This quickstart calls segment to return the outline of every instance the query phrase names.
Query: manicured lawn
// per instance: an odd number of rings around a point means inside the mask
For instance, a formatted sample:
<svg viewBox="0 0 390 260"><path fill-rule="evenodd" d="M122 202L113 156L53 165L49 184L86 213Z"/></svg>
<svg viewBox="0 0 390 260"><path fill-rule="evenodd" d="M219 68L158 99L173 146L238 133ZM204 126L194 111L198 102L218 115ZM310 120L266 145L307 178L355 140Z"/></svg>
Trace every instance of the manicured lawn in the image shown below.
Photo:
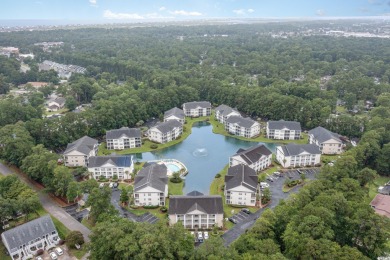
<svg viewBox="0 0 390 260"><path fill-rule="evenodd" d="M72 248L69 250L71 254L72 255L76 257L77 259L81 259L88 251L88 246L87 244L83 244L79 250Z"/></svg>
<svg viewBox="0 0 390 260"><path fill-rule="evenodd" d="M12 258L6 254L6 250L7 251L1 240L0 241L0 259L3 260L11 260Z"/></svg>
<svg viewBox="0 0 390 260"><path fill-rule="evenodd" d="M168 193L171 195L183 195L184 180L180 183L174 183L170 181L168 181Z"/></svg>
<svg viewBox="0 0 390 260"><path fill-rule="evenodd" d="M377 190L379 186L383 186L386 183L390 181L390 177L382 176L378 176L373 182L368 185L369 193L368 199L368 203L371 202L376 195L377 194L378 194Z"/></svg>
<svg viewBox="0 0 390 260"><path fill-rule="evenodd" d="M81 222L81 223L89 229L92 229L93 228L93 224L86 218L83 218Z"/></svg>
<svg viewBox="0 0 390 260"><path fill-rule="evenodd" d="M343 106L336 106L336 111L340 113L340 114L344 114L348 112L347 111L345 107Z"/></svg>
<svg viewBox="0 0 390 260"><path fill-rule="evenodd" d="M167 213L162 213L160 210L160 208L152 209L145 209L141 207L137 209L132 209L130 208L126 209L130 212L134 213L135 215L140 216L148 212L152 214L162 220L165 220L167 217ZM168 205L167 206L168 208Z"/></svg>
<svg viewBox="0 0 390 260"><path fill-rule="evenodd" d="M63 114L69 111L68 110L67 108L66 108L62 108L64 109L61 109L57 111L48 112L45 108L44 113L46 116L56 114Z"/></svg>

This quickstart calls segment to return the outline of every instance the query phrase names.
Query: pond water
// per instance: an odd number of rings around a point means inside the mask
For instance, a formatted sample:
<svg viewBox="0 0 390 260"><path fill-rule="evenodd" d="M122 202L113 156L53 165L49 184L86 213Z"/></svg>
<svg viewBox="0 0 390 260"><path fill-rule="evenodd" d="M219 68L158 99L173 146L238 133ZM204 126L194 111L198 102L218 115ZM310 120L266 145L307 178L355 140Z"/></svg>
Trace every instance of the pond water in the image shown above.
<svg viewBox="0 0 390 260"><path fill-rule="evenodd" d="M176 145L158 151L139 154L134 154L134 161L144 161L164 159L176 159L185 164L188 170L185 181L184 194L196 190L208 195L210 185L216 174L223 169L225 165L229 163L229 157L235 154L239 148L246 148L258 144L258 142L248 142L212 133L212 126L208 123L204 122L200 122L193 125L192 131L191 135L182 142ZM275 143L264 143L274 153L276 145Z"/></svg>

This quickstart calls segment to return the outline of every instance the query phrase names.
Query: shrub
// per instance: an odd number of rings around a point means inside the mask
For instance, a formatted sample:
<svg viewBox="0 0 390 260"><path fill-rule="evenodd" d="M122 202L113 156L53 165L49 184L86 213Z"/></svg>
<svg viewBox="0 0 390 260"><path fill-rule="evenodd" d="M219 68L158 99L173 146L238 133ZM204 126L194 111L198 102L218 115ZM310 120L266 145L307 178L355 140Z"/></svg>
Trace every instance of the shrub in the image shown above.
<svg viewBox="0 0 390 260"><path fill-rule="evenodd" d="M76 230L77 231L71 231L66 237L66 243L68 247L75 248L75 244L79 244L80 245L84 244L84 238L81 232Z"/></svg>
<svg viewBox="0 0 390 260"><path fill-rule="evenodd" d="M172 178L169 180L173 183L181 183L182 181L182 179L180 178Z"/></svg>
<svg viewBox="0 0 390 260"><path fill-rule="evenodd" d="M166 206L162 206L164 207L161 207L160 211L164 213L168 211L167 207Z"/></svg>
<svg viewBox="0 0 390 260"><path fill-rule="evenodd" d="M155 209L160 207L157 205L146 205L142 207L145 209Z"/></svg>
<svg viewBox="0 0 390 260"><path fill-rule="evenodd" d="M215 178L220 178L221 176L221 174L217 173L215 176Z"/></svg>
<svg viewBox="0 0 390 260"><path fill-rule="evenodd" d="M158 145L156 144L151 144L150 147L152 149L157 149L158 147Z"/></svg>
<svg viewBox="0 0 390 260"><path fill-rule="evenodd" d="M64 240L60 239L58 243L58 245L62 245L66 242Z"/></svg>
<svg viewBox="0 0 390 260"><path fill-rule="evenodd" d="M36 255L38 256L43 254L44 252L44 250L43 249L39 249L39 251L38 249Z"/></svg>
<svg viewBox="0 0 390 260"><path fill-rule="evenodd" d="M130 205L130 208L133 209L138 209L140 207L135 205Z"/></svg>

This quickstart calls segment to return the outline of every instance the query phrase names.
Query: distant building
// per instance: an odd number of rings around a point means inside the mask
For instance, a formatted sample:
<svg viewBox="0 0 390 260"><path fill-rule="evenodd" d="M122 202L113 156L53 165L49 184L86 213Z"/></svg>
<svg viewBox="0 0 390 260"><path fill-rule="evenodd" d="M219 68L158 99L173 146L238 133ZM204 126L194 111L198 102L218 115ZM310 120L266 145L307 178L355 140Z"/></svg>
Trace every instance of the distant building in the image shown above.
<svg viewBox="0 0 390 260"><path fill-rule="evenodd" d="M390 196L381 194L377 194L373 200L371 201L370 206L374 209L377 214L390 218Z"/></svg>
<svg viewBox="0 0 390 260"><path fill-rule="evenodd" d="M164 122L157 125L153 127L148 130L148 136L151 141L163 144L177 139L179 137L180 137L183 131L183 126L179 121L175 120L170 120L165 122Z"/></svg>
<svg viewBox="0 0 390 260"><path fill-rule="evenodd" d="M287 144L289 145L277 146L276 151L276 158L279 163L285 168L290 167L297 167L314 166L320 164L321 152L318 146L314 144L304 144L300 145L296 144Z"/></svg>
<svg viewBox="0 0 390 260"><path fill-rule="evenodd" d="M380 186L378 189L378 192L381 194L386 195L390 195L390 182L386 183L384 186Z"/></svg>
<svg viewBox="0 0 390 260"><path fill-rule="evenodd" d="M141 169L135 178L134 185L134 190L133 194L134 198L134 204L140 206L148 205L161 206L165 206L165 199L168 195L168 185L167 168L165 164L152 163Z"/></svg>
<svg viewBox="0 0 390 260"><path fill-rule="evenodd" d="M57 231L52 220L48 214L39 218L26 223L9 230L5 231L1 234L2 241L4 245L12 259L16 259L20 260L31 259L36 255L38 250L41 249L45 250L53 247L57 245L60 239Z"/></svg>
<svg viewBox="0 0 390 260"><path fill-rule="evenodd" d="M225 130L231 134L248 138L252 138L258 136L260 133L260 124L257 122L249 118L244 118L240 116L229 116L225 121Z"/></svg>
<svg viewBox="0 0 390 260"><path fill-rule="evenodd" d="M80 66L74 65L70 65L62 64L47 60L46 60L39 64L38 63L39 70L42 71L48 71L53 69L53 70L57 72L59 77L62 78L66 78L68 79L72 74L73 73L78 73L83 74L86 72L86 68Z"/></svg>
<svg viewBox="0 0 390 260"><path fill-rule="evenodd" d="M226 119L230 117L231 116L237 116L241 117L241 114L236 110L226 105L224 105L222 104L215 109L215 117L220 123L225 124Z"/></svg>
<svg viewBox="0 0 390 260"><path fill-rule="evenodd" d="M20 86L26 87L26 85L29 85L35 88L36 89L40 89L38 88L44 87L50 84L47 82L28 82L25 84Z"/></svg>
<svg viewBox="0 0 390 260"><path fill-rule="evenodd" d="M89 158L88 170L92 175L93 178L98 179L102 176L108 179L112 179L116 174L119 180L131 179L131 174L134 169L133 161L131 156L94 156Z"/></svg>
<svg viewBox="0 0 390 260"><path fill-rule="evenodd" d="M64 108L66 100L62 97L58 97L53 100L49 100L47 103L47 105L46 109L49 111L57 111L63 108Z"/></svg>
<svg viewBox="0 0 390 260"><path fill-rule="evenodd" d="M189 117L193 117L210 116L211 114L211 103L207 101L197 101L199 102L193 101L195 102L188 102L183 104L183 108L185 115Z"/></svg>
<svg viewBox="0 0 390 260"><path fill-rule="evenodd" d="M271 139L284 140L299 140L301 136L301 126L299 122L291 121L287 121L282 120L278 121L271 121L267 122L267 138Z"/></svg>
<svg viewBox="0 0 390 260"><path fill-rule="evenodd" d="M308 132L309 138L309 143L311 144L315 144L319 147L322 154L338 154L342 153L343 149L343 143L340 139L340 135L332 132L320 126L313 129Z"/></svg>
<svg viewBox="0 0 390 260"><path fill-rule="evenodd" d="M12 55L14 55L18 56L19 54L19 49L15 47L3 47L1 48L0 46L0 55L6 56L9 57Z"/></svg>
<svg viewBox="0 0 390 260"><path fill-rule="evenodd" d="M241 164L228 168L228 171L225 177L225 187L224 191L226 204L256 206L256 198L259 191L258 181L258 177L256 171L246 165Z"/></svg>
<svg viewBox="0 0 390 260"><path fill-rule="evenodd" d="M238 165L243 164L248 166L257 172L262 170L266 168L271 165L272 161L272 153L265 145L261 144L245 149L239 149L236 154L230 157L229 162L229 168Z"/></svg>
<svg viewBox="0 0 390 260"><path fill-rule="evenodd" d="M107 149L111 149L120 150L131 148L141 147L142 143L141 138L141 133L140 129L134 128L123 127L121 128L107 131L106 136L106 141Z"/></svg>
<svg viewBox="0 0 390 260"><path fill-rule="evenodd" d="M183 224L186 229L211 229L215 225L219 227L223 227L223 213L224 215L222 197L218 195L204 195L199 192L192 192L186 195L171 195L170 197L168 214L169 218L169 224L172 225L179 222Z"/></svg>
<svg viewBox="0 0 390 260"><path fill-rule="evenodd" d="M166 122L172 120L176 120L183 124L185 123L185 115L183 110L175 107L169 110L164 113L164 122Z"/></svg>
<svg viewBox="0 0 390 260"><path fill-rule="evenodd" d="M85 136L67 145L67 147L63 154L64 156L64 162L65 166L72 167L79 167L77 166L88 167L89 157L97 155L98 147L98 141L95 139Z"/></svg>

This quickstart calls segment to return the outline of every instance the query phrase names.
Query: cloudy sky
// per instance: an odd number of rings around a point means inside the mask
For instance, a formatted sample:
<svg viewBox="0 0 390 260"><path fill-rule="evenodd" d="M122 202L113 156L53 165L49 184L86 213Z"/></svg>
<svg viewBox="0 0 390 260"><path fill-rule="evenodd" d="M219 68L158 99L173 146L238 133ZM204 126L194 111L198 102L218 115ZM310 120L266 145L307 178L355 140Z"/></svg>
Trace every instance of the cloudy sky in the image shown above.
<svg viewBox="0 0 390 260"><path fill-rule="evenodd" d="M117 20L141 21L154 20L166 20L224 18L262 18L311 17L345 17L368 16L390 16L390 0L142 0L44 0L1 0L0 11L0 19L37 19L42 20L46 19L67 20L87 20L111 22Z"/></svg>

